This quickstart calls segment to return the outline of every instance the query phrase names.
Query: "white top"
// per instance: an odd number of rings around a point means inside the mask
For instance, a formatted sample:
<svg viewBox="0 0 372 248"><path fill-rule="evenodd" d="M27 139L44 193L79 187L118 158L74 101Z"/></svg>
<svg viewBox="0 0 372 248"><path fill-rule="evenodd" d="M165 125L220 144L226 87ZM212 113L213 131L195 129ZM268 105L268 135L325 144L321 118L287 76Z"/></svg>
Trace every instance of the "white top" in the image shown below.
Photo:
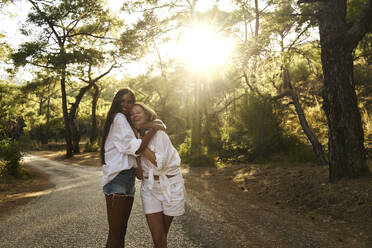
<svg viewBox="0 0 372 248"><path fill-rule="evenodd" d="M181 174L180 166L181 160L177 151L172 144L170 138L164 131L158 130L149 143L148 148L155 153L156 160L157 166L153 164L145 157L141 155L141 163L143 171L143 176L148 177L148 181L147 188L152 189L154 182L154 175L159 175L159 181L162 192L167 201L170 201L170 184L167 175L174 175Z"/></svg>
<svg viewBox="0 0 372 248"><path fill-rule="evenodd" d="M104 148L105 150L105 163L103 166L103 186L110 182L113 179L123 170L130 169L137 166L135 157L138 156L134 153L139 149L142 141L141 139L137 139L125 115L119 112L115 116L110 128L108 135L106 139Z"/></svg>

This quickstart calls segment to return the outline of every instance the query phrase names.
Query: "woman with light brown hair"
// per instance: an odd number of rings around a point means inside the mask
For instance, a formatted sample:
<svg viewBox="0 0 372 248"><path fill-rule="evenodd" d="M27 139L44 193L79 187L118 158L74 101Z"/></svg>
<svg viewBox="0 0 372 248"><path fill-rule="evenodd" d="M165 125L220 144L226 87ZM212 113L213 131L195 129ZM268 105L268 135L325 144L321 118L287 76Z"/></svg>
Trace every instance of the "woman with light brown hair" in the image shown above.
<svg viewBox="0 0 372 248"><path fill-rule="evenodd" d="M167 235L174 216L181 216L184 212L184 183L180 167L181 160L177 151L172 144L167 134L163 131L159 130L150 141L147 148L144 149L138 161L137 170L138 177L143 178L141 186L141 195L142 203L148 225L151 232L155 248L163 248L167 247ZM149 107L141 103L135 103L131 111L131 121L142 137L151 132L151 128L146 128L150 123L156 119L156 113Z"/></svg>

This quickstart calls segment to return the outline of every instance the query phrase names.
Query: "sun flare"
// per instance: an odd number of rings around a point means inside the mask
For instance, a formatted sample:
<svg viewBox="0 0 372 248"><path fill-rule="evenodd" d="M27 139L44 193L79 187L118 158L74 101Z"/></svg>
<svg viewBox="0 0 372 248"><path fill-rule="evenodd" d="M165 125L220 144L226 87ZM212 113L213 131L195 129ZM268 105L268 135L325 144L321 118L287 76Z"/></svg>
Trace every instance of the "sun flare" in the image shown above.
<svg viewBox="0 0 372 248"><path fill-rule="evenodd" d="M184 59L192 69L197 70L204 70L214 66L219 66L224 64L228 56L233 48L234 44L232 40L225 37L219 37L211 28L205 27L200 27L184 33L180 38L179 43L179 47L177 52L179 58Z"/></svg>

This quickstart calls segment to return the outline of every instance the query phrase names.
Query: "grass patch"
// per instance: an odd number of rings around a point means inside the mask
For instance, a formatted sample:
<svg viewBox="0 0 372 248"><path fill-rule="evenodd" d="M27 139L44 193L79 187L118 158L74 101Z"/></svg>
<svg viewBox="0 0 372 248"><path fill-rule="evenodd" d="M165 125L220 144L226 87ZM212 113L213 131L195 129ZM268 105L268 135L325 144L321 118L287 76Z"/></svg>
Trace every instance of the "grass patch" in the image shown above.
<svg viewBox="0 0 372 248"><path fill-rule="evenodd" d="M21 163L17 170L17 173L13 175L12 175L5 173L5 163L2 161L0 161L0 184L6 184L14 182L14 181L27 180L31 179L35 177L35 173L34 172L30 170L25 168L23 164Z"/></svg>

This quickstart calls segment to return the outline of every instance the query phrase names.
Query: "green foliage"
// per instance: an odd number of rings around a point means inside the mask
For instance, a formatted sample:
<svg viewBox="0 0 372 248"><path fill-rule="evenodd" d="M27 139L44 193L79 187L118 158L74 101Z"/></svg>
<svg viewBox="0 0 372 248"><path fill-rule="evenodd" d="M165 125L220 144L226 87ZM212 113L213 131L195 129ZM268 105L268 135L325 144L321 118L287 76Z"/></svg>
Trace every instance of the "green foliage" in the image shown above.
<svg viewBox="0 0 372 248"><path fill-rule="evenodd" d="M358 17L361 11L365 6L367 1L363 0L349 0L347 6L347 20L349 23L353 23Z"/></svg>
<svg viewBox="0 0 372 248"><path fill-rule="evenodd" d="M192 167L204 167L215 166L215 160L210 156L204 154L201 154L197 155L191 155L191 160L189 164Z"/></svg>
<svg viewBox="0 0 372 248"><path fill-rule="evenodd" d="M240 109L233 122L226 129L226 133L224 139L223 146L219 154L220 159L224 161L252 161L259 157L267 157L278 151L283 149L283 133L277 116L274 111L272 103L266 99L261 99L254 95L249 95L247 102L242 102Z"/></svg>
<svg viewBox="0 0 372 248"><path fill-rule="evenodd" d="M272 158L260 158L264 162L269 161L274 164L290 164L295 165L307 163L315 161L315 156L311 146L305 144L300 141L297 136L293 135L284 135L282 141L281 146L285 149L278 149L278 151L273 153Z"/></svg>
<svg viewBox="0 0 372 248"><path fill-rule="evenodd" d="M295 164L313 160L313 153L288 97L282 97L274 107L271 102L253 94L269 98L282 93L284 88L281 73L284 60L288 65L292 85L298 94L310 126L323 145L328 141L327 122L321 107L322 75L319 43L306 27L319 25L313 14L317 11L317 4L294 4L290 1L268 1L269 6L260 11L258 37L254 32L255 9L252 1L233 1L239 8L230 13L219 10L217 5L203 13L196 11L195 16L201 23L215 27L221 36L227 34L238 41L236 52L229 64L200 73L190 72L186 66L167 52L167 41L175 42L190 24L191 11L186 4L163 4L167 1L144 0L124 2L125 10L138 12L139 22L122 24L101 8L100 1L75 0L53 2L37 1L41 7L42 13L33 8L24 30L29 36L28 42L22 44L13 56L14 65L21 66L30 62L51 68L37 74L32 82L23 83L21 89L11 82L0 84L0 120L12 120L21 115L26 121L26 135L33 141L42 143L46 139L60 141L64 139L65 130L61 107L60 82L61 75L58 66L65 63L67 67L66 84L68 108L74 103L77 92L88 84L78 79L96 78L94 74L112 63L120 61L130 62L147 52L154 52L145 63L150 65L148 73L132 78L105 77L97 82L102 90L97 107L97 128L101 130L113 97L118 89L129 86L134 90L138 101L142 101L152 106L167 126L167 131L178 149L183 162L194 166L213 165L216 158L224 162L261 161L283 161ZM355 83L365 128L366 146L371 143L371 92L370 65L372 60L371 34L367 34L355 51ZM91 97L87 93L81 101L76 114L76 120L82 140L88 140L91 129ZM195 156L191 153L191 133L196 103L200 108L201 155ZM353 0L348 2L348 20L353 21L366 0ZM48 20L61 36L70 29L62 50L53 35ZM85 151L98 151L97 142L85 144ZM8 46L0 44L0 59L5 60ZM196 86L199 82L201 99L197 99ZM3 150L12 151L18 149L7 144ZM49 127L47 130L47 115L50 109ZM113 36L106 39L95 38L108 35ZM37 39L33 40L31 34L38 35ZM247 81L242 76L243 72L247 74Z"/></svg>
<svg viewBox="0 0 372 248"><path fill-rule="evenodd" d="M180 156L183 163L190 163L191 159L191 138L190 136L186 136L184 142L178 147L178 151Z"/></svg>
<svg viewBox="0 0 372 248"><path fill-rule="evenodd" d="M2 165L0 169L3 176L9 175L16 176L19 174L19 163L22 158L21 146L18 142L14 140L10 140L7 136L6 131L1 125L0 127L0 161L2 161Z"/></svg>
<svg viewBox="0 0 372 248"><path fill-rule="evenodd" d="M0 61L2 62L6 60L11 50L9 46L3 39L5 38L4 34L0 33Z"/></svg>
<svg viewBox="0 0 372 248"><path fill-rule="evenodd" d="M94 143L88 142L87 142L84 147L84 152L95 152L99 151L100 147L98 143L99 142L92 142Z"/></svg>
<svg viewBox="0 0 372 248"><path fill-rule="evenodd" d="M182 163L185 163L195 167L195 166L199 166L203 167L208 166L214 166L215 162L214 158L209 155L202 154L198 155L193 154L191 151L191 138L190 136L186 136L184 142L178 147L178 151L181 158Z"/></svg>

